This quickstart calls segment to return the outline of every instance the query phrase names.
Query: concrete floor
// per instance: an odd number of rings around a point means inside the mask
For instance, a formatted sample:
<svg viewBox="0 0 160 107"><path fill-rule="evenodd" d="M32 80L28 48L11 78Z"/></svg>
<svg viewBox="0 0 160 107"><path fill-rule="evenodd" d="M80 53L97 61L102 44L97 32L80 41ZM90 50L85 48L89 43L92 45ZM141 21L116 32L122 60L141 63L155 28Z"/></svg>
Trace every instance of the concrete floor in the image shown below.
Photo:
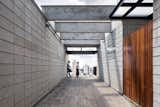
<svg viewBox="0 0 160 107"><path fill-rule="evenodd" d="M74 78L70 79L66 79L59 84L59 86L57 86L53 92L52 92L35 107L132 107L132 105L125 99L115 91L111 88L106 86L103 82L100 82L95 79L91 79L83 77L82 77L79 79Z"/></svg>

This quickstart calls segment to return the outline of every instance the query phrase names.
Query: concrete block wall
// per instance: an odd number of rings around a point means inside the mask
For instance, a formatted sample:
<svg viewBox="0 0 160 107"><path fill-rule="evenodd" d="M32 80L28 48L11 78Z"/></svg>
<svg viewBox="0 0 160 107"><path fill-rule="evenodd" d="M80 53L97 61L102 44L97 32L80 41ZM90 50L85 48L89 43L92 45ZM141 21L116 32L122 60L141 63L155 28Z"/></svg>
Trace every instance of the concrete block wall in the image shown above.
<svg viewBox="0 0 160 107"><path fill-rule="evenodd" d="M106 48L105 40L101 40L100 43L100 49L101 53L102 65L103 72L101 73L103 73L103 77L104 81L108 87L109 85L110 87L110 77L107 63L108 59L107 61Z"/></svg>
<svg viewBox="0 0 160 107"><path fill-rule="evenodd" d="M63 79L65 75L64 68L64 47L45 26L45 20L31 0L0 0L0 107L30 107L34 104L43 96L53 88L59 81Z"/></svg>
<svg viewBox="0 0 160 107"><path fill-rule="evenodd" d="M154 106L152 107L160 107L160 13L159 15L160 11L160 1L158 0L154 0L154 6L153 21L153 98Z"/></svg>
<svg viewBox="0 0 160 107"><path fill-rule="evenodd" d="M97 53L98 66L97 71L98 71L97 75L99 79L99 80L104 81L104 76L103 71L104 73L103 69L104 71L103 67L103 63L102 54L102 49L101 45L97 48L98 54Z"/></svg>
<svg viewBox="0 0 160 107"><path fill-rule="evenodd" d="M108 78L110 82L111 87L118 91L118 92L122 93L123 91L123 26L122 21L112 21L112 33L105 36L105 42L106 46L107 50L106 48L107 59L107 63L109 78ZM111 50L113 47L116 49L111 51L110 48Z"/></svg>

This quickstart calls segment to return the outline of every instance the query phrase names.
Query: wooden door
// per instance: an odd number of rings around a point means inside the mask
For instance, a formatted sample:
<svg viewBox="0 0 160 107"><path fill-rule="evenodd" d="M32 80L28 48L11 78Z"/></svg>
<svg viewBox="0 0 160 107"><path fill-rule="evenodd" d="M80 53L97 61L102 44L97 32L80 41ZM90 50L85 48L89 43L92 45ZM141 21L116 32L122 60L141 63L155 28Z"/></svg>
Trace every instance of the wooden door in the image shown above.
<svg viewBox="0 0 160 107"><path fill-rule="evenodd" d="M123 68L124 68L123 82L124 94L131 99L142 106L143 107L152 107L153 105L153 91L152 68L152 25L153 27L152 22L149 22L149 23L141 27L137 30L124 38L123 49Z"/></svg>

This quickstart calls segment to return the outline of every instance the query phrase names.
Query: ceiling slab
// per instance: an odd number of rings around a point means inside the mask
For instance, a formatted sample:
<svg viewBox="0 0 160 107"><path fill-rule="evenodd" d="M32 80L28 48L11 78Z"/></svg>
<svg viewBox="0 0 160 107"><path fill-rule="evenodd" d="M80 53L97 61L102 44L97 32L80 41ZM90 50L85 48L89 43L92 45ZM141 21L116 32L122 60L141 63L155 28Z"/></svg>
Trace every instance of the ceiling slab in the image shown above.
<svg viewBox="0 0 160 107"><path fill-rule="evenodd" d="M106 33L111 32L111 23L109 22L56 22L55 24L55 28L56 32L67 33L91 33L89 32L94 33Z"/></svg>
<svg viewBox="0 0 160 107"><path fill-rule="evenodd" d="M105 39L105 33L60 33L61 36L59 37L63 40L101 40Z"/></svg>
<svg viewBox="0 0 160 107"><path fill-rule="evenodd" d="M100 40L62 40L62 43L66 46L79 47L92 47L99 46L100 42Z"/></svg>
<svg viewBox="0 0 160 107"><path fill-rule="evenodd" d="M60 20L105 20L109 19L109 17L111 13L115 7L116 6L106 5L91 5L87 6L77 5L73 6L75 5L71 5L63 6L65 5L62 5L58 6L42 6L42 10L44 13L46 17L49 21Z"/></svg>

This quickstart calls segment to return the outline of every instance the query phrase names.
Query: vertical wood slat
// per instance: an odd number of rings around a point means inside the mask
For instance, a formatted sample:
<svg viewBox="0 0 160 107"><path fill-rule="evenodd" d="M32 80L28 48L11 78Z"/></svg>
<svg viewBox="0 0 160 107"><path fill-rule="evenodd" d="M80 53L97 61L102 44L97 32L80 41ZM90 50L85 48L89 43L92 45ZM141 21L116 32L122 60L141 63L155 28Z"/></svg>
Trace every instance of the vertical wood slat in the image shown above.
<svg viewBox="0 0 160 107"><path fill-rule="evenodd" d="M137 30L129 35L125 37L124 36L123 51L124 55L123 56L124 70L123 81L124 87L123 85L124 93L125 95L142 106L143 107L152 107L153 105L153 88L152 69L152 28L153 24L154 23L150 22L149 23L141 27Z"/></svg>

